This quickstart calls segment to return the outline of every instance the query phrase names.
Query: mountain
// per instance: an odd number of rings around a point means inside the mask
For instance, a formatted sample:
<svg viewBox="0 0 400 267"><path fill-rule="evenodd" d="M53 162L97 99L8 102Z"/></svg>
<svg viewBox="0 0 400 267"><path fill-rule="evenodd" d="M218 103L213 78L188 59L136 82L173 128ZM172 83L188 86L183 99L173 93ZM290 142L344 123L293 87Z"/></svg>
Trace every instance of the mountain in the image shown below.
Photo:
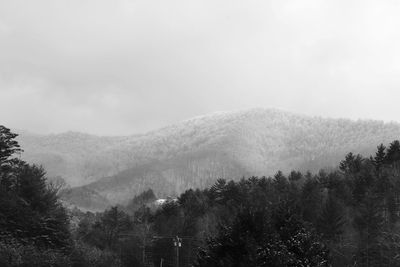
<svg viewBox="0 0 400 267"><path fill-rule="evenodd" d="M288 172L294 169L316 171L322 168L334 167L350 151L367 155L373 153L376 144L390 142L400 137L400 124L366 120L355 121L343 119L331 119L304 116L272 109L253 109L233 112L221 112L198 117L154 131L139 135L119 137L102 137L73 132L45 136L26 133L20 133L19 141L25 150L23 157L28 161L43 164L50 176L62 176L71 186L80 186L71 190L80 190L78 195L70 193L64 200L86 208L105 206L105 198L110 204L123 203L151 187L159 198L178 194L188 188L208 186L218 178L237 179L249 176L271 176L278 170Z"/></svg>

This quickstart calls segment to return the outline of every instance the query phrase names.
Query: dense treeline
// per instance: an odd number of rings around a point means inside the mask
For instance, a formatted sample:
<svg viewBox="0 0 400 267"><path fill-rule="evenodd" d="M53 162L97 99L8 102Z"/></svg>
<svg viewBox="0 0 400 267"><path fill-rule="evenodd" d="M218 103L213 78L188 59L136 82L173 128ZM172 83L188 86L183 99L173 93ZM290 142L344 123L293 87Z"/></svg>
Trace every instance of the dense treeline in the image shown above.
<svg viewBox="0 0 400 267"><path fill-rule="evenodd" d="M180 258L180 266L187 266L191 263L198 266L400 266L400 239L398 222L400 207L400 141L393 141L388 148L380 144L375 155L367 158L349 153L335 171L326 172L321 170L318 174L304 173L293 171L286 176L280 171L273 177L253 177L236 182L220 179L210 188L203 190L188 190L175 200L171 199L157 209L148 204L154 201L154 193L148 191L132 200L128 206L119 208L133 217L130 232L137 238L131 249L137 251L136 258L138 264L147 260L157 264L163 261L163 266L175 266L177 258L173 243L175 235L183 237ZM151 254L147 256L145 246L151 247Z"/></svg>
<svg viewBox="0 0 400 267"><path fill-rule="evenodd" d="M202 190L187 190L176 199L171 198L159 203L151 189L133 198L129 205L113 207L101 213L84 212L77 210L67 212L59 202L56 187L48 183L43 168L21 161L18 157L21 150L10 130L2 126L0 130L0 266L145 266L149 264L156 266L176 266L178 260L181 266L213 267L222 266L297 266L400 266L400 231L399 227L400 203L400 141L394 141L387 148L383 145L378 146L375 155L367 158L349 153L336 170L315 174L292 171L288 176L279 171L274 177L253 177L236 181L218 180L212 187Z"/></svg>

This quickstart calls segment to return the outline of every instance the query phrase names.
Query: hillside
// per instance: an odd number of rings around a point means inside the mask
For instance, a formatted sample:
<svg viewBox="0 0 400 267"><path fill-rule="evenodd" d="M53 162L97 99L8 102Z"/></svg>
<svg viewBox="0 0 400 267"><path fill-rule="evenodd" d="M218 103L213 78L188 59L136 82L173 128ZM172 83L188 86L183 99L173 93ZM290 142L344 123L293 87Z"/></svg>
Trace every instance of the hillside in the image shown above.
<svg viewBox="0 0 400 267"><path fill-rule="evenodd" d="M60 175L72 186L82 186L79 190L88 190L108 199L112 203L120 203L126 201L147 188L152 188L159 197L177 194L190 187L206 187L218 178L238 179L249 175L264 176L273 175L278 169L287 172L293 169L304 171L336 166L338 162L349 151L366 155L372 153L376 144L389 142L400 137L400 125L396 123L385 123L378 121L355 121L340 119L329 119L310 117L269 109L252 109L235 112L222 112L198 117L154 131L139 135L122 137L101 137L77 133L70 133L44 136L21 133L19 140L25 150L24 158L29 161L43 164L50 175ZM82 206L91 207L87 199L66 198L66 200ZM74 195L84 196L89 195L81 193Z"/></svg>

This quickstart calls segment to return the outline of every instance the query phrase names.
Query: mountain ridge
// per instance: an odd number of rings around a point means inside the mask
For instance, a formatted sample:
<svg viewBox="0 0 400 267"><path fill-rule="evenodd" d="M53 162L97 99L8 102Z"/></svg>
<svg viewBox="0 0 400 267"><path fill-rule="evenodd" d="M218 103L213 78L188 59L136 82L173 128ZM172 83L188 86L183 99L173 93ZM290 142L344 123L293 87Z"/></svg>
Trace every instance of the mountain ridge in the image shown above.
<svg viewBox="0 0 400 267"><path fill-rule="evenodd" d="M187 188L206 187L218 178L239 179L244 176L271 176L279 169L287 173L291 170L314 171L327 167L334 167L343 156L350 151L368 156L377 143L389 143L400 136L400 124L373 120L356 120L313 117L272 109L257 109L228 112L219 112L197 117L142 134L130 136L95 136L83 134L71 133L41 137L20 135L19 140L25 151L23 157L28 161L41 164L48 170L50 176L61 175L69 184L100 194L96 197L104 204L104 198L109 200L111 204L123 203L142 191L152 188L158 196L163 197L180 193ZM91 202L86 200L66 199L77 204Z"/></svg>

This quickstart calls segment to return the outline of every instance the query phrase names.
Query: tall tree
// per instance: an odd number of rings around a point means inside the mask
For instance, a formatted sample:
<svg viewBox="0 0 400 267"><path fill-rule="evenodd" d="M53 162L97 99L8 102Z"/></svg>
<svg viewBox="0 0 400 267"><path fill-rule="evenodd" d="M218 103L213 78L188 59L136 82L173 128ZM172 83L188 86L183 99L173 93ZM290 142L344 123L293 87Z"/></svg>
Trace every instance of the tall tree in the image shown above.
<svg viewBox="0 0 400 267"><path fill-rule="evenodd" d="M361 155L357 154L356 156L352 153L351 152L346 155L345 160L341 161L339 165L340 170L345 173L348 174L354 174L360 171L363 159Z"/></svg>
<svg viewBox="0 0 400 267"><path fill-rule="evenodd" d="M18 136L18 134L12 133L10 129L2 125L0 125L0 166L9 162L11 156L16 154L22 152L22 148L21 150L19 143L14 139Z"/></svg>
<svg viewBox="0 0 400 267"><path fill-rule="evenodd" d="M317 179L313 178L308 178L305 182L303 186L301 196L301 200L303 211L303 219L309 222L316 223L321 210L323 197L322 190L321 186Z"/></svg>
<svg viewBox="0 0 400 267"><path fill-rule="evenodd" d="M325 202L320 215L317 223L318 229L327 240L332 241L336 241L339 236L343 233L345 222L344 209L342 204L336 197L330 194Z"/></svg>
<svg viewBox="0 0 400 267"><path fill-rule="evenodd" d="M374 158L374 162L377 169L379 171L385 162L386 158L386 147L382 144L381 144L377 147L377 151Z"/></svg>
<svg viewBox="0 0 400 267"><path fill-rule="evenodd" d="M396 140L392 142L387 150L386 159L389 162L387 163L392 163L396 162L400 160L400 141L398 140Z"/></svg>
<svg viewBox="0 0 400 267"><path fill-rule="evenodd" d="M383 264L382 251L380 245L380 241L382 234L384 220L382 215L381 208L382 204L374 193L369 192L357 208L353 223L358 232L359 236L359 243L358 247L359 251L359 258L361 262L362 266L384 266Z"/></svg>

